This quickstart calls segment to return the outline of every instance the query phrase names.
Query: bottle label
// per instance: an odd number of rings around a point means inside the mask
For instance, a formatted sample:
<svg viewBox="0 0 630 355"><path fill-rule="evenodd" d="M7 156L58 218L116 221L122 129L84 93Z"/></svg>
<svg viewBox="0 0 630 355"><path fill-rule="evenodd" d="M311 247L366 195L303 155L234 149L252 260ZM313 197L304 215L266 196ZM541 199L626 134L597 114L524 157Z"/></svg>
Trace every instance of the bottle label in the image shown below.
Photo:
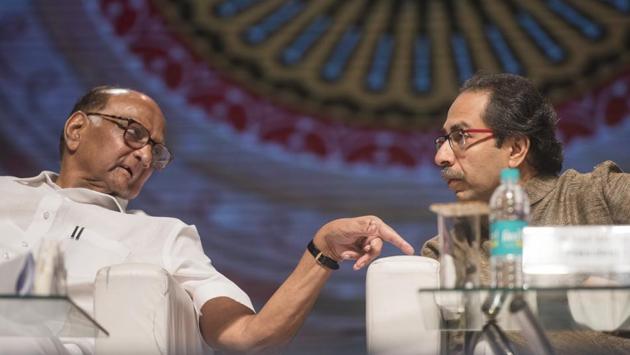
<svg viewBox="0 0 630 355"><path fill-rule="evenodd" d="M523 244L522 243L522 234L523 228L527 226L527 222L522 220L498 220L491 224L491 243L492 241L491 253L493 256L518 255L522 255Z"/></svg>

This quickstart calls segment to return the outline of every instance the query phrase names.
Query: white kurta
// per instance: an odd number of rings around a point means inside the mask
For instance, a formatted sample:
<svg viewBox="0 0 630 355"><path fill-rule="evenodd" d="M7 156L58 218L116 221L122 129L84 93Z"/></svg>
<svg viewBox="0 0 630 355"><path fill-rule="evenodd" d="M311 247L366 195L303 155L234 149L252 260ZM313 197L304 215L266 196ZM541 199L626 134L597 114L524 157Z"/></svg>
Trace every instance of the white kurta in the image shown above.
<svg viewBox="0 0 630 355"><path fill-rule="evenodd" d="M60 240L66 264L69 295L85 310L92 314L93 294L93 280L98 270L106 266L128 262L140 262L158 265L167 270L192 297L195 307L199 310L206 301L216 297L225 296L253 309L250 299L242 290L213 267L209 258L204 254L198 233L195 227L174 218L148 216L143 211L126 211L127 201L84 188L61 188L54 183L58 175L45 171L33 178L0 177L0 259L10 259L22 251L31 250L35 253L43 238Z"/></svg>

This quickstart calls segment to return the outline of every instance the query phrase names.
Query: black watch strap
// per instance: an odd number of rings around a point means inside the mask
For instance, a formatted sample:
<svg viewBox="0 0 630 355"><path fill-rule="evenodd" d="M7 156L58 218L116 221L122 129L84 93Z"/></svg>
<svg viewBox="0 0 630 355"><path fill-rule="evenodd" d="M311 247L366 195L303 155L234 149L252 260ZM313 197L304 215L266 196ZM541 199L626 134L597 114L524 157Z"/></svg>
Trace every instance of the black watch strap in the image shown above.
<svg viewBox="0 0 630 355"><path fill-rule="evenodd" d="M311 240L308 245L307 248L312 255L319 264L330 269L335 270L339 269L339 265L337 261L323 254L314 244L313 240Z"/></svg>

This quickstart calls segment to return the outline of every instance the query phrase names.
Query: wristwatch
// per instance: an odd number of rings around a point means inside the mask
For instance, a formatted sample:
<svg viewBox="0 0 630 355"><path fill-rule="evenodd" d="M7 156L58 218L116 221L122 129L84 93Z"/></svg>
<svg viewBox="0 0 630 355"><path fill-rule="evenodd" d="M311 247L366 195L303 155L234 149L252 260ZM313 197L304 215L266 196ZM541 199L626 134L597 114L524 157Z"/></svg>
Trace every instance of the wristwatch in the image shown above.
<svg viewBox="0 0 630 355"><path fill-rule="evenodd" d="M317 248L312 239L308 244L307 248L313 256L318 264L330 269L335 270L339 269L339 265L337 261L325 255Z"/></svg>

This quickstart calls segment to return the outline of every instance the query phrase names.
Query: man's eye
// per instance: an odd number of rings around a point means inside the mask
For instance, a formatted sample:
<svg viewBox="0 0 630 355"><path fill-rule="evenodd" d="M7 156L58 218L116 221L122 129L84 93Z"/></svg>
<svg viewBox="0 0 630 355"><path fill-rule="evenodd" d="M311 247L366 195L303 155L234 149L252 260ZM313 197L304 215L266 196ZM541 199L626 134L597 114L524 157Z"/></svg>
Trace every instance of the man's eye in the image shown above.
<svg viewBox="0 0 630 355"><path fill-rule="evenodd" d="M456 132L454 132L451 136L451 138L454 142L459 143L463 140L464 136L464 135L462 132L458 131Z"/></svg>
<svg viewBox="0 0 630 355"><path fill-rule="evenodd" d="M128 134L134 138L138 138L139 136L138 132L137 130L133 128L129 128L128 130Z"/></svg>
<svg viewBox="0 0 630 355"><path fill-rule="evenodd" d="M137 140L141 140L143 139L145 135L145 131L139 127L136 127L132 125L128 127L127 132L132 138Z"/></svg>

